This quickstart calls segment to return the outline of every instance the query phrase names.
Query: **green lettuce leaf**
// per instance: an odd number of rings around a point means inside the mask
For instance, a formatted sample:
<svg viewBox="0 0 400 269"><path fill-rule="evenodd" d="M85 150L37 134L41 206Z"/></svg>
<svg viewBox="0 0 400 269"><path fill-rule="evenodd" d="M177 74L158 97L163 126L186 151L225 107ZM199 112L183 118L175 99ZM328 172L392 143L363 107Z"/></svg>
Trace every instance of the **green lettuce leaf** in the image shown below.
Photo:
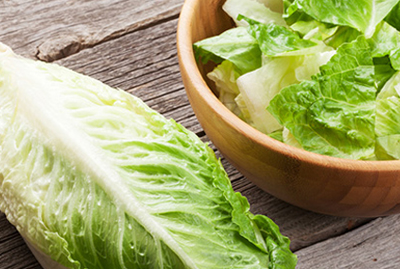
<svg viewBox="0 0 400 269"><path fill-rule="evenodd" d="M295 31L299 33L304 39L311 40L319 40L323 41L327 39L335 34L339 28L338 26L332 26L319 22L315 20L310 20L312 21L298 21L291 25L290 28Z"/></svg>
<svg viewBox="0 0 400 269"><path fill-rule="evenodd" d="M378 95L380 92L390 79L396 74L396 70L394 70L391 66L389 61L387 64L376 64L374 65L375 71L375 75L374 77L375 79L375 83L377 90Z"/></svg>
<svg viewBox="0 0 400 269"><path fill-rule="evenodd" d="M292 25L297 22L308 22L315 21L313 17L310 16L304 12L295 4L295 0L283 0L283 12L282 17L284 18L288 25Z"/></svg>
<svg viewBox="0 0 400 269"><path fill-rule="evenodd" d="M391 96L387 98L378 99L376 107L376 123L375 130L377 138L376 146L376 150L375 154L379 159L386 160L400 159L400 98L395 96Z"/></svg>
<svg viewBox="0 0 400 269"><path fill-rule="evenodd" d="M224 60L230 60L242 74L255 70L261 66L261 52L257 40L249 34L245 27L237 27L226 31L218 36L212 37L196 42L194 46L195 55L197 60L201 59L204 64L211 60L216 63L220 63Z"/></svg>
<svg viewBox="0 0 400 269"><path fill-rule="evenodd" d="M270 113L266 108L275 95L279 93L281 89L287 86L304 80L311 79L311 76L319 72L319 67L329 61L334 53L333 51L326 51L326 52L307 55L280 57L272 58L261 68L246 74L238 78L237 83L240 91L249 113L253 127L264 133L268 134L282 128L282 126Z"/></svg>
<svg viewBox="0 0 400 269"><path fill-rule="evenodd" d="M251 19L245 17L239 14L238 19L247 21L249 25L248 29L250 34L257 40L263 55L271 57L272 56L278 56L286 53L314 47L318 45L316 43L309 40L302 39L297 33L291 31L285 27L274 24L275 23L264 24Z"/></svg>
<svg viewBox="0 0 400 269"><path fill-rule="evenodd" d="M377 30L374 34L368 41L372 49L372 55L377 58L387 56L389 57L391 66L396 70L400 70L400 33L394 28L388 24L383 22L377 26Z"/></svg>
<svg viewBox="0 0 400 269"><path fill-rule="evenodd" d="M281 129L282 130L278 130L267 135L270 137L281 142L285 142L283 140L283 130Z"/></svg>
<svg viewBox="0 0 400 269"><path fill-rule="evenodd" d="M207 74L207 77L215 83L218 99L230 110L236 115L244 120L245 116L241 108L236 101L237 96L240 94L237 84L237 80L240 75L233 64L229 61L225 60L220 64L211 72Z"/></svg>
<svg viewBox="0 0 400 269"><path fill-rule="evenodd" d="M287 1L285 12L287 18L288 17L292 16L300 10L318 21L336 25L347 26L351 27L365 34L367 38L371 37L375 31L375 27L387 16L394 6L398 4L399 0L362 0L358 1L336 0L329 0L325 1L315 0L296 0L294 1Z"/></svg>
<svg viewBox="0 0 400 269"><path fill-rule="evenodd" d="M382 89L377 96L377 100L382 99L388 98L393 96L398 97L400 96L400 72L398 71L388 80Z"/></svg>
<svg viewBox="0 0 400 269"><path fill-rule="evenodd" d="M372 49L372 53L373 57L381 57L392 54L390 53L395 50L399 47L400 43L400 33L394 28L388 24L382 21L377 27L376 31L372 37L368 41Z"/></svg>
<svg viewBox="0 0 400 269"><path fill-rule="evenodd" d="M358 37L363 34L357 30L353 28L344 26L340 26L334 34L326 38L324 41L327 45L332 47L336 49L342 45L344 43L348 43L352 42L358 38Z"/></svg>
<svg viewBox="0 0 400 269"><path fill-rule="evenodd" d="M400 31L400 1L391 11L386 17L384 20L388 23L395 28Z"/></svg>
<svg viewBox="0 0 400 269"><path fill-rule="evenodd" d="M2 44L0 51L0 171L0 208L25 239L52 259L69 268L115 269L120 268L295 268L296 258L290 251L288 239L280 234L277 226L264 216L255 216L250 213L247 199L233 191L228 177L211 149L195 135L173 121L165 118L128 93L110 88L98 81L53 64L47 64L18 57Z"/></svg>
<svg viewBox="0 0 400 269"><path fill-rule="evenodd" d="M282 14L283 12L283 1L281 0L255 0L258 2L263 4L271 10L278 13Z"/></svg>
<svg viewBox="0 0 400 269"><path fill-rule="evenodd" d="M353 41L359 36L363 34L359 31L349 26L342 26L324 22L315 19L304 12L297 4L294 0L285 0L285 9L283 16L292 29L300 33L306 39L314 39L324 41L327 45L332 47L336 49L344 43L348 43Z"/></svg>
<svg viewBox="0 0 400 269"><path fill-rule="evenodd" d="M379 160L387 160L400 159L400 93L400 72L398 71L389 79L377 96L375 128L376 138L376 145L375 154Z"/></svg>
<svg viewBox="0 0 400 269"><path fill-rule="evenodd" d="M241 76L237 81L240 92L249 112L253 127L266 134L273 132L282 128L282 126L278 122L266 109L273 97L284 87L297 82L293 68L299 64L298 62L302 60L297 57L282 57L278 58L274 58L261 68Z"/></svg>
<svg viewBox="0 0 400 269"><path fill-rule="evenodd" d="M318 153L342 158L365 159L373 157L375 144L374 120L376 90L375 77L375 70L370 48L365 38L359 37L356 41L342 45L328 63L320 68L321 72L310 80L284 88L270 103L268 110L277 118L278 122L287 128L304 149Z"/></svg>
<svg viewBox="0 0 400 269"><path fill-rule="evenodd" d="M242 20L238 20L238 16L242 15L265 24L272 23L283 26L287 25L285 21L282 17L282 14L272 11L262 3L255 0L227 0L223 6L223 10L235 21L236 25L241 26L247 26L248 24Z"/></svg>
<svg viewBox="0 0 400 269"><path fill-rule="evenodd" d="M286 127L284 127L282 133L282 139L284 143L290 145L294 147L301 148L303 148L302 147L298 141L296 139L290 132Z"/></svg>

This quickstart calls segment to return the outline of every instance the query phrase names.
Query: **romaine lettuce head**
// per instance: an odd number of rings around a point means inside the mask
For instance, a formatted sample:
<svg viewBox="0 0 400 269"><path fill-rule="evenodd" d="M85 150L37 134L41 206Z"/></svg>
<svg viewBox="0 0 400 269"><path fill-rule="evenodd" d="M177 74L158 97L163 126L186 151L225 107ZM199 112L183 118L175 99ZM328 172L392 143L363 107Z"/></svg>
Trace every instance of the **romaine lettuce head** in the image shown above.
<svg viewBox="0 0 400 269"><path fill-rule="evenodd" d="M68 268L227 268L294 268L297 258L290 252L288 239L280 234L277 226L265 216L250 214L248 200L232 189L228 177L211 149L196 136L172 120L168 120L148 107L138 99L123 91L113 89L96 80L56 65L33 61L18 57L6 46L0 46L0 209L26 240L47 257Z"/></svg>

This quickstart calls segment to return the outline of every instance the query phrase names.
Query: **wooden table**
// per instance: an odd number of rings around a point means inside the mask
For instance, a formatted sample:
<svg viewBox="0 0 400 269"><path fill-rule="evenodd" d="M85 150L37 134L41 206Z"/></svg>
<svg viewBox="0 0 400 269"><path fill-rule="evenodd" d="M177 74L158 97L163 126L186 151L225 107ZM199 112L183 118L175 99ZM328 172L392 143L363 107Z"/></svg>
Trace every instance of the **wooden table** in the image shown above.
<svg viewBox="0 0 400 269"><path fill-rule="evenodd" d="M179 71L175 43L177 23L183 0L40 0L2 0L0 4L0 41L12 47L14 51L26 57L51 61L96 78L111 86L123 89L143 99L147 104L167 117L172 118L197 134L204 142L209 140L196 119L186 97ZM321 215L300 209L281 201L262 191L245 178L222 158L223 163L230 177L234 189L243 193L249 199L253 213L264 214L274 220L281 228L281 232L292 240L291 248L299 257L298 268L400 268L400 215L374 219L344 218ZM9 224L4 215L0 212L0 268L20 269L41 268L13 226Z"/></svg>

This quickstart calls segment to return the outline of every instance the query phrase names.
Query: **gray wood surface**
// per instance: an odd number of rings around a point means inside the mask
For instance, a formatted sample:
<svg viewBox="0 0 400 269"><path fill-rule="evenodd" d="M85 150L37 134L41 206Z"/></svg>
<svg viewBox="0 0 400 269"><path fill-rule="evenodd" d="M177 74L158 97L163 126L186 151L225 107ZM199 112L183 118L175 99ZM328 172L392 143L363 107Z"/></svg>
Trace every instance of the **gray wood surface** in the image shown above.
<svg viewBox="0 0 400 269"><path fill-rule="evenodd" d="M178 14L183 0L153 0L149 1L133 0L98 0L94 1L86 0L81 1L75 0L2 0L0 2L1 40L13 46L14 51L25 56L35 56L43 60L49 61L59 59L75 53L80 50L118 37L147 25L159 22Z"/></svg>
<svg viewBox="0 0 400 269"><path fill-rule="evenodd" d="M210 142L198 122L188 102L180 76L175 43L177 20L182 0L166 1L162 0L142 1L107 0L87 1L44 1L1 1L0 8L0 41L10 46L18 53L31 58L39 58L59 64L96 78L112 86L128 91L144 100L148 105L168 118L172 118L201 137L204 142ZM292 240L291 248L299 255L299 268L400 268L399 254L396 223L398 216L375 219L345 218L327 216L306 211L283 202L262 191L244 177L222 157L215 147L210 144L222 161L235 190L239 191L249 199L253 213L266 215L275 221L280 227L281 231ZM4 215L0 213L0 268L40 268L13 226L8 223Z"/></svg>
<svg viewBox="0 0 400 269"><path fill-rule="evenodd" d="M396 215L384 218L379 218L352 231L340 236L329 239L301 250L297 252L300 261L298 269L321 268L391 268L400 268L400 239L399 235L400 231L400 216Z"/></svg>

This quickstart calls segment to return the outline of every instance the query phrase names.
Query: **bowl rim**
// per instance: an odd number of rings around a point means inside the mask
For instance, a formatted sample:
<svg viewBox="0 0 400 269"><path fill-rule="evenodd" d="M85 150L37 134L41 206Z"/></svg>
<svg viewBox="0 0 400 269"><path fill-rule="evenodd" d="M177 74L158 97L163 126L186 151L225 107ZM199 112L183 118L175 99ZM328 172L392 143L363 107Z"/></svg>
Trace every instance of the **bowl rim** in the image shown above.
<svg viewBox="0 0 400 269"><path fill-rule="evenodd" d="M303 162L316 166L326 166L328 163L331 168L342 170L356 170L362 172L378 171L383 172L399 171L400 165L400 160L358 160L335 157L320 154L304 150L284 143L272 138L256 129L242 120L221 103L207 84L200 72L194 55L192 39L192 35L190 29L193 23L191 19L199 2L205 0L185 0L180 13L177 30L177 48L180 68L192 76L188 77L197 88L196 89L210 105L214 112L232 128L239 132L250 140L262 146L280 154L290 156Z"/></svg>

